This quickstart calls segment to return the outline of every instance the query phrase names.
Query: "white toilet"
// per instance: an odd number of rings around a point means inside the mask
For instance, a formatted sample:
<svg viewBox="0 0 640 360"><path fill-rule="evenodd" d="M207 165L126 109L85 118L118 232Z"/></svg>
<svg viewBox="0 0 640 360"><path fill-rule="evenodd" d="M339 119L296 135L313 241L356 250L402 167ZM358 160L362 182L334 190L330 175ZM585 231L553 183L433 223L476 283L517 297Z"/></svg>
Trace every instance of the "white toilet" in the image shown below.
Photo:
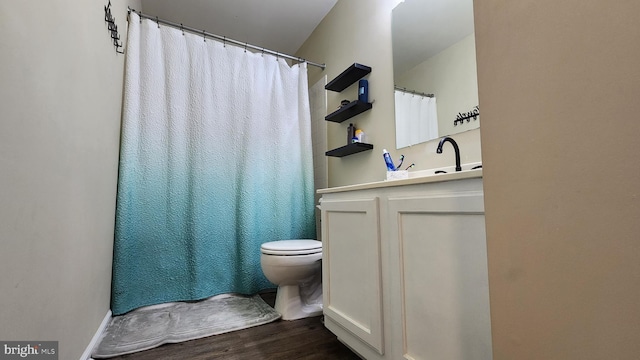
<svg viewBox="0 0 640 360"><path fill-rule="evenodd" d="M322 314L322 292L321 273L322 243L316 240L301 239L297 240L283 240L264 243L261 247L261 266L264 274L267 279L278 286L275 304L275 310L281 314L283 320L293 320Z"/></svg>

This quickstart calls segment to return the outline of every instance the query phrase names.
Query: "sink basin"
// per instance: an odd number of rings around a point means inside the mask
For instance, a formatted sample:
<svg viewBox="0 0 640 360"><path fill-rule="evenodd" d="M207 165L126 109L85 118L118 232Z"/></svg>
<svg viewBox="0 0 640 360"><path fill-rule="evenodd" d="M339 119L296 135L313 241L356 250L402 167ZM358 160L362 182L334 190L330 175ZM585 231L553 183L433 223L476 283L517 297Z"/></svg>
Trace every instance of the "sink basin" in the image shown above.
<svg viewBox="0 0 640 360"><path fill-rule="evenodd" d="M409 171L409 178L421 177L428 176L439 175L445 173L455 173L455 166L449 166L447 167L443 167L424 170L413 171ZM472 170L476 170L474 169L482 166L481 162L475 162L473 163L461 164L462 172Z"/></svg>

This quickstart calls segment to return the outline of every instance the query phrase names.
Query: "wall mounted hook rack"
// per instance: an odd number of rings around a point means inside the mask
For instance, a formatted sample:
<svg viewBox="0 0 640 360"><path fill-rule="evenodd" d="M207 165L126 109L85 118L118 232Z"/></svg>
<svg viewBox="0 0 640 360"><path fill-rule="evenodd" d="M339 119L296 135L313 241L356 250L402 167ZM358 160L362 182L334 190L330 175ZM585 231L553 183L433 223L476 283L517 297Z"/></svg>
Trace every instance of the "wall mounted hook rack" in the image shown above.
<svg viewBox="0 0 640 360"><path fill-rule="evenodd" d="M124 54L124 51L120 51L119 49L122 48L122 44L120 40L120 35L118 34L118 30L117 25L113 16L111 12L111 4L110 0L109 0L108 5L104 6L105 16L105 22L107 22L107 26L110 33L110 36L116 49L116 52L119 53Z"/></svg>
<svg viewBox="0 0 640 360"><path fill-rule="evenodd" d="M472 117L474 121L475 120L479 117L479 105L476 105L472 110L467 112L468 113L458 113L458 114L455 121L454 119L454 126L458 126L458 123L463 124L465 119L469 123Z"/></svg>

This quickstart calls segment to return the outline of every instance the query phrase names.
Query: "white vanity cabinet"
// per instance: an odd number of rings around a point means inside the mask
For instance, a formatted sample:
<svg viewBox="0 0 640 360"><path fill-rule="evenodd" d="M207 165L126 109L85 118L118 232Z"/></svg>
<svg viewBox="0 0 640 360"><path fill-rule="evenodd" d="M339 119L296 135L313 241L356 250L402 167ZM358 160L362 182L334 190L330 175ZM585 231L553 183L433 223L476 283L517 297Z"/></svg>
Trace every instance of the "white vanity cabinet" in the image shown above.
<svg viewBox="0 0 640 360"><path fill-rule="evenodd" d="M379 198L375 196L367 197L366 195L358 199L339 198L332 200L323 198L322 205L323 267L323 306L326 326L331 329L344 330L361 341L367 344L370 349L361 350L355 349L359 354L367 350L375 351L367 358L375 358L384 353L383 318L382 309L383 302L382 295L382 257L379 206Z"/></svg>
<svg viewBox="0 0 640 360"><path fill-rule="evenodd" d="M365 359L407 359L492 360L488 281L481 170L452 176L412 179L350 186L322 190L323 280L325 326Z"/></svg>

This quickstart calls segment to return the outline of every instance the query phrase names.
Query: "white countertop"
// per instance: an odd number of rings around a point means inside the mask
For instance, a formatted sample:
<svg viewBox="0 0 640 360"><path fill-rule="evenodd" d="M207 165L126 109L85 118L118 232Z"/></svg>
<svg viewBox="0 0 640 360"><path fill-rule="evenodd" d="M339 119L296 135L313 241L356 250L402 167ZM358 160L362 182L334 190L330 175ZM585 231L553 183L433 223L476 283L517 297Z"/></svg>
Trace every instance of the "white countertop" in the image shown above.
<svg viewBox="0 0 640 360"><path fill-rule="evenodd" d="M359 190L398 186L449 181L473 178L482 178L482 168L457 172L450 172L443 174L435 174L427 176L415 177L411 177L406 179L394 180L389 180L374 182L343 186L316 190L318 194L323 194Z"/></svg>

